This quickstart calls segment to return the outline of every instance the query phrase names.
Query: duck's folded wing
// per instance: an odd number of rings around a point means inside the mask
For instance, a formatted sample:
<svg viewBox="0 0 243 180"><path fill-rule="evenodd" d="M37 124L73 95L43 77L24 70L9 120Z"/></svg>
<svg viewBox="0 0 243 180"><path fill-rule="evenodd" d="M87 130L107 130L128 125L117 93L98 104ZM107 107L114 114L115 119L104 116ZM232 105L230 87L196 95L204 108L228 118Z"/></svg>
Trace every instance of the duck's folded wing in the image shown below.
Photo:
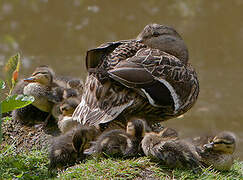
<svg viewBox="0 0 243 180"><path fill-rule="evenodd" d="M188 68L185 64L175 57L164 52L155 49L143 48L133 57L129 58L125 61L121 62L114 68L108 72L110 77L127 87L140 89L148 99L151 105L156 106L173 106L175 111L179 109L185 102L187 97L189 97L193 87L198 87L196 76L193 69Z"/></svg>
<svg viewBox="0 0 243 180"><path fill-rule="evenodd" d="M109 42L105 43L100 45L99 47L88 50L86 54L86 69L88 70L90 68L95 68L100 64L101 64L105 57L121 44L129 42L131 40L121 40L123 41Z"/></svg>

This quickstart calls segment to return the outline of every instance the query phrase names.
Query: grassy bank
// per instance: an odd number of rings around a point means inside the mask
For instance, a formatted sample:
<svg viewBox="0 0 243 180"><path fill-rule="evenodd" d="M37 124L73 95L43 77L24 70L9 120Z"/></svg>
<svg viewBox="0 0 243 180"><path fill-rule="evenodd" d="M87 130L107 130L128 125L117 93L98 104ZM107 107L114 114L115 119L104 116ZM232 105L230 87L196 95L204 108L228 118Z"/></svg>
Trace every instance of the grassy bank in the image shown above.
<svg viewBox="0 0 243 180"><path fill-rule="evenodd" d="M170 178L179 179L239 179L243 178L243 162L235 161L235 162L232 168L229 172L222 172L214 171L207 169L203 169L201 174L195 174L189 170L181 170L177 169L171 170L154 162L150 161L150 159L146 157L142 157L134 159L129 159L99 158L94 158L88 159L85 163L78 164L63 171L57 172L55 175L48 173L48 167L47 169L48 161L47 152L32 150L31 152L27 153L16 154L13 147L5 147L0 153L0 179L12 179L14 178L23 179L73 179L71 178L79 179L87 178L88 179L95 179L99 178L106 179L130 179L139 178L137 179L149 178L158 179L165 178L172 179Z"/></svg>

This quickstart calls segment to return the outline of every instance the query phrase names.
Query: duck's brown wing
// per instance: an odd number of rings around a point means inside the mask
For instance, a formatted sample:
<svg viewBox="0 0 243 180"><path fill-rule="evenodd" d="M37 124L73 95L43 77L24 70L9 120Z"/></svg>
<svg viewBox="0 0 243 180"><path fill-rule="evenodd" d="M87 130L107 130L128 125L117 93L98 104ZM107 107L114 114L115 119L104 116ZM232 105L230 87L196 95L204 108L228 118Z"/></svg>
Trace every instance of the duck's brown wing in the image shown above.
<svg viewBox="0 0 243 180"><path fill-rule="evenodd" d="M154 49L144 48L139 50L136 55L126 60L121 62L111 70L108 71L110 77L119 82L125 86L129 88L134 88L142 92L147 98L151 105L156 107L163 106L172 106L175 112L184 107L188 100L189 100L191 104L193 100L194 102L199 92L199 87L198 82L195 71L189 66L184 64L179 59L164 52Z"/></svg>
<svg viewBox="0 0 243 180"><path fill-rule="evenodd" d="M130 42L132 40L122 40L120 41L112 42L108 42L101 45L99 47L88 50L86 54L86 68L87 70L91 68L95 68L102 63L105 57L109 54L116 48L120 45L126 43Z"/></svg>

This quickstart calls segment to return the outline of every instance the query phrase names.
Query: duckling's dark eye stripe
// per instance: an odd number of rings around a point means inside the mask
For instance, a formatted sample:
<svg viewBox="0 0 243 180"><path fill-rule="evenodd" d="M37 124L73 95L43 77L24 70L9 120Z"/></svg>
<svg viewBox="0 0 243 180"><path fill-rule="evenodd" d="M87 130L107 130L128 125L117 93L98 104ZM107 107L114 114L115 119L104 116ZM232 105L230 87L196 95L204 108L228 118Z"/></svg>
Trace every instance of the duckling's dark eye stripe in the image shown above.
<svg viewBox="0 0 243 180"><path fill-rule="evenodd" d="M226 145L234 144L230 142L221 141L219 142L214 142L214 144L228 144Z"/></svg>

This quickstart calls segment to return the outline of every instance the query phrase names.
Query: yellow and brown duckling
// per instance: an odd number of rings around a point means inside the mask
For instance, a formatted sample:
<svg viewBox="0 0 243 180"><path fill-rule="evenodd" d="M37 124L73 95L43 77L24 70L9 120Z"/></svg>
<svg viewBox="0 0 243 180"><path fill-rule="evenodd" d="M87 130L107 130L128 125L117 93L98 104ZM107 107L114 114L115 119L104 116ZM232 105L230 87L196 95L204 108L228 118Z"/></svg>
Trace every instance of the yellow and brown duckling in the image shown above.
<svg viewBox="0 0 243 180"><path fill-rule="evenodd" d="M124 157L137 156L140 151L139 146L145 132L145 123L143 120L139 119L134 119L128 122L126 131L121 129L117 129L103 132L97 139L90 148L84 151L85 154L89 155L93 154L94 155L99 155L103 153L104 155L113 156L122 156Z"/></svg>
<svg viewBox="0 0 243 180"><path fill-rule="evenodd" d="M230 170L234 160L233 154L235 150L236 144L236 138L234 134L230 132L223 131L211 139L208 143L204 144L202 148L200 148L199 153L200 154L202 163L208 166L212 166L214 168L218 170Z"/></svg>
<svg viewBox="0 0 243 180"><path fill-rule="evenodd" d="M60 109L61 115L59 115L58 120L58 127L62 133L64 133L68 131L73 128L74 128L79 124L78 122L73 120L72 117L73 112L80 102L77 98L69 98L65 100L64 101L60 106Z"/></svg>
<svg viewBox="0 0 243 180"><path fill-rule="evenodd" d="M57 102L60 102L62 98L59 94L52 90L52 88L57 86L53 81L53 77L54 75L52 69L49 68L45 66L39 66L41 67L37 67L32 76L21 81L22 85L17 86L17 88L13 91L17 93L22 93L26 95L29 95L34 96L35 100L32 104L25 107L13 111L13 117L21 122L28 124L30 123L31 124L36 122L43 121L49 119L53 105Z"/></svg>
<svg viewBox="0 0 243 180"><path fill-rule="evenodd" d="M86 143L95 140L96 137L98 133L95 128L91 127L79 126L78 127L71 130L66 133L52 139L52 140L49 153L50 164L49 165L49 170L66 167L66 166L71 165L79 161L84 159L83 150L89 148L89 143ZM86 132L88 131L89 133Z"/></svg>
<svg viewBox="0 0 243 180"><path fill-rule="evenodd" d="M193 145L188 143L185 141L178 139L178 135L176 131L170 128L165 128L165 129L158 133L153 132L145 134L145 136L142 141L142 148L146 156L149 156L157 160L163 164L171 168L189 168L194 170L195 172L198 171L200 166L201 166L199 154L198 156L196 149Z"/></svg>
<svg viewBox="0 0 243 180"><path fill-rule="evenodd" d="M133 116L145 118L148 124L150 125L156 122L161 122L168 119L179 116L187 111L193 106L197 99L199 91L199 84L196 73L192 67L188 62L188 50L181 36L172 28L164 25L154 24L149 24L143 30L136 39L106 43L97 48L89 50L86 57L86 66L89 73L87 77L81 102L74 112L73 118L82 124L93 125L97 125L113 121L120 121L125 128L126 124L126 120Z"/></svg>

